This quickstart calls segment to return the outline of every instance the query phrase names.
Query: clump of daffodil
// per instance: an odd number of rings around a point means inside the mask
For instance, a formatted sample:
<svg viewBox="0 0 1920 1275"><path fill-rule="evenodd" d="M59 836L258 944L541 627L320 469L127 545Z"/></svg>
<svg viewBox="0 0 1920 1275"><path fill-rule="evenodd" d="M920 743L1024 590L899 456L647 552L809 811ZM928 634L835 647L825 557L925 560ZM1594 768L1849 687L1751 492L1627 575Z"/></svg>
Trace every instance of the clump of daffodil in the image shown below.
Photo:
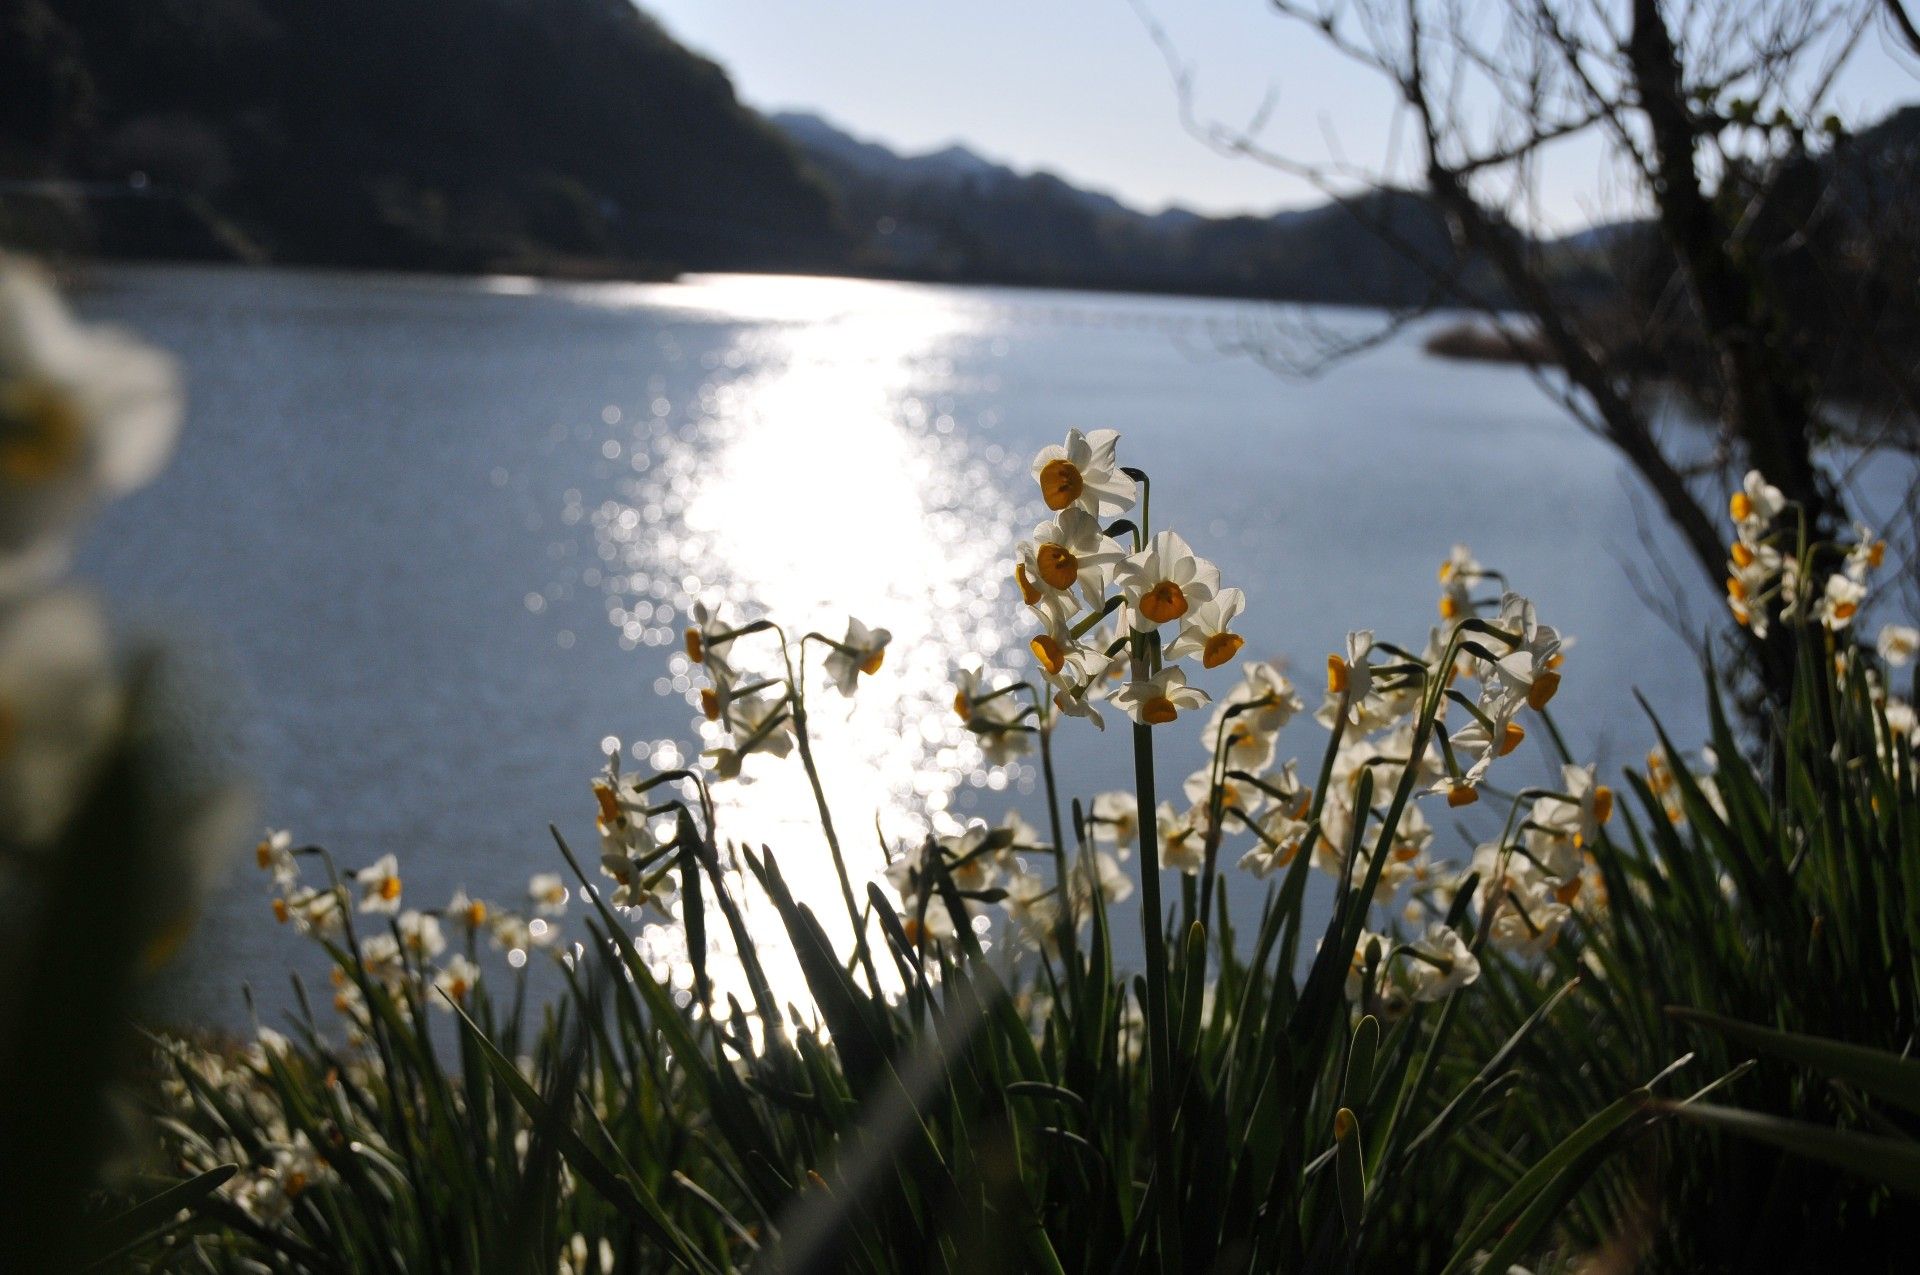
<svg viewBox="0 0 1920 1275"><path fill-rule="evenodd" d="M1883 564L1887 545L1871 528L1856 525L1851 542L1805 544L1804 529L1787 515L1797 513L1797 507L1755 469L1729 498L1729 515L1736 528L1727 566L1726 592L1733 619L1756 636L1765 639L1773 623L1810 620L1835 635L1848 630L1868 599L1870 574Z"/></svg>
<svg viewBox="0 0 1920 1275"><path fill-rule="evenodd" d="M1139 725L1162 726L1208 701L1207 693L1189 683L1183 660L1209 670L1233 660L1244 642L1230 627L1246 605L1243 591L1222 588L1219 571L1172 529L1152 534L1133 521L1102 526L1099 520L1129 513L1137 498L1142 477L1118 464L1115 431L1075 432L1061 445L1041 449L1031 468L1045 504L1058 515L1021 544L1013 571L1023 600L1034 612L1041 630L1030 642L1031 653L1052 690L1056 710L1104 724L1097 705L1108 700ZM1129 669L1125 684L1114 690L1106 684L1115 668ZM1118 632L1103 626L1111 618Z"/></svg>

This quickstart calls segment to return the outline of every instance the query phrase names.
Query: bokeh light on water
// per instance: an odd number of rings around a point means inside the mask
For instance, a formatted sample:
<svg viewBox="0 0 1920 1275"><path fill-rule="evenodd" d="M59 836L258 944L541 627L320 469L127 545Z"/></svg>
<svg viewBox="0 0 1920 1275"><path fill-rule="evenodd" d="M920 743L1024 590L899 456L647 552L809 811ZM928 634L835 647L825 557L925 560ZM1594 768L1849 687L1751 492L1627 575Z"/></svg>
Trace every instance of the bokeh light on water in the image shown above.
<svg viewBox="0 0 1920 1275"><path fill-rule="evenodd" d="M629 645L676 645L695 600L739 621L771 616L795 641L811 630L838 639L851 615L893 634L883 667L846 700L818 675L825 648L808 644L810 735L857 898L885 865L881 841L895 845L958 826L948 809L961 782L1000 786L1007 776L989 770L951 709L953 669L990 666L1008 645L1017 622L1006 581L1016 523L1003 475L966 444L951 413L953 344L977 337L979 306L926 290L812 279L722 278L672 289L672 305L770 319L741 332L717 360L735 375L711 384L685 414L666 411L635 424L624 443L634 473L589 515L609 618ZM740 781L715 786L722 841L772 849L796 894L837 937L851 934L811 790L796 757L749 756ZM683 698L707 748L728 742L724 728L701 719L697 705L705 674L676 649L655 686ZM761 952L780 999L805 1000L796 967L776 942ZM730 655L743 669L771 672L779 663L771 634L740 639ZM684 931L677 925L648 924L644 932L655 959L675 965L684 959ZM692 760L664 741L636 749L627 761L658 768ZM762 902L748 917L757 934L779 933L778 917ZM715 969L721 990L745 994L721 954Z"/></svg>

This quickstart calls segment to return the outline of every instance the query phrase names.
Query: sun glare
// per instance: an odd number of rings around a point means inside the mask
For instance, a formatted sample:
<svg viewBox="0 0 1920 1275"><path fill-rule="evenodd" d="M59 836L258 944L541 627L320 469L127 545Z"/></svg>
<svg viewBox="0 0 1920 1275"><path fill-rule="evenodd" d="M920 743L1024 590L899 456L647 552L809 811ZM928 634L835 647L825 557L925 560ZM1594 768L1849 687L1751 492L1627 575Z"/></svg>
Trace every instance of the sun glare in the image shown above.
<svg viewBox="0 0 1920 1275"><path fill-rule="evenodd" d="M855 700L844 699L810 675L814 747L857 895L886 863L874 829L894 845L956 826L945 812L959 783L996 781L951 707L955 665L991 663L1009 640L1014 618L1000 580L1016 512L996 469L976 454L941 404L953 384L951 354L978 326L967 302L920 289L837 280L728 277L646 290L647 300L751 322L722 361L740 369L678 427L635 436L650 461L630 482L625 502L602 508L594 520L616 594L664 596L681 615L697 600L743 619L771 615L796 639L810 630L838 639L850 615L894 633L884 663ZM843 939L849 929L810 789L799 766L751 756L739 783L717 788L722 841L772 848L797 896ZM684 933L678 925L653 925L646 935L663 966L684 962ZM805 1000L797 969L769 969L780 995ZM704 723L703 748L722 741L720 729ZM825 650L809 644L809 672L816 673ZM689 672L684 655L668 661L677 677ZM688 686L689 711L698 719L697 691Z"/></svg>

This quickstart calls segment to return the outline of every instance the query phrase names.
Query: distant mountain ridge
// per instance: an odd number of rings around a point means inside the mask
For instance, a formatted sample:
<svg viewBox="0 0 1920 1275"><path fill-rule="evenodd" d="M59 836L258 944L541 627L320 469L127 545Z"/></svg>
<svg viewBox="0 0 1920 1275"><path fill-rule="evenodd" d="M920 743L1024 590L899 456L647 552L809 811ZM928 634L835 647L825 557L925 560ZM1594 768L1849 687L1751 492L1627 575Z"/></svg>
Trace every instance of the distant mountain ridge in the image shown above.
<svg viewBox="0 0 1920 1275"><path fill-rule="evenodd" d="M1474 263L1460 258L1443 218L1421 194L1395 190L1371 192L1316 208L1283 210L1270 215L1211 218L1177 206L1149 215L1107 194L1079 187L1049 172L1020 173L957 144L925 154L904 154L849 133L814 113L786 111L769 115L838 197L852 268L870 273L942 280L1169 291L1384 305L1418 304L1444 294L1451 282L1476 274ZM1381 247L1377 232L1384 230L1408 249L1400 254Z"/></svg>

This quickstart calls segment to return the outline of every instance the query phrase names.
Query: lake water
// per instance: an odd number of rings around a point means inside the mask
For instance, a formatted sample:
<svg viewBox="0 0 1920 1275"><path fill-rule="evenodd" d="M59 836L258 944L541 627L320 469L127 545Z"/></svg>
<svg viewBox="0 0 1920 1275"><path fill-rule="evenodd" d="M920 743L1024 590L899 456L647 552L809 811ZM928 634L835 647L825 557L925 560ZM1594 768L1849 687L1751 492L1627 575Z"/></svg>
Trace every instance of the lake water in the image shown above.
<svg viewBox="0 0 1920 1275"><path fill-rule="evenodd" d="M1007 580L1010 550L1042 514L1026 458L1070 427L1120 429L1124 459L1152 472L1155 523L1179 529L1248 593L1247 656L1292 658L1312 704L1326 653L1358 626L1417 645L1433 621L1435 566L1459 539L1536 600L1543 619L1578 637L1557 711L1574 747L1614 767L1641 757L1651 734L1631 692L1643 692L1683 739L1698 738L1702 714L1693 658L1637 594L1627 568L1658 582L1665 555L1696 633L1721 605L1680 556L1611 450L1578 430L1520 370L1430 360L1413 332L1310 380L1279 375L1233 348L1300 344L1301 328L1281 312L1239 303L795 278L712 276L669 285L576 285L131 267L101 272L82 306L140 331L184 361L192 406L180 453L163 478L107 515L82 560L129 626L164 635L223 692L207 727L253 776L261 821L328 846L347 867L398 853L409 905L439 906L455 888L517 900L530 873L560 869L547 825L593 849L591 778L612 742L629 768L687 759L701 747L679 633L690 598L720 596L838 636L849 612L896 635L884 669L853 703L823 698L814 709L821 763L857 875L879 871L875 821L889 838L1014 804L1043 824L1031 770L989 771L950 713L949 670L958 659L1024 668L1026 627ZM237 861L185 961L182 997L190 1012L236 1022L243 977L282 1004L287 968L314 969L310 951L271 919L267 881ZM754 767L722 832L774 848L805 894L837 913L838 898L796 766ZM1081 795L1127 784L1127 734L1066 724L1059 749L1063 782ZM1161 731L1163 789L1201 762L1196 723ZM1365 330L1378 316L1325 310L1310 316L1323 337ZM1282 746L1318 757L1318 729L1303 719ZM1508 773L1544 777L1543 752Z"/></svg>

